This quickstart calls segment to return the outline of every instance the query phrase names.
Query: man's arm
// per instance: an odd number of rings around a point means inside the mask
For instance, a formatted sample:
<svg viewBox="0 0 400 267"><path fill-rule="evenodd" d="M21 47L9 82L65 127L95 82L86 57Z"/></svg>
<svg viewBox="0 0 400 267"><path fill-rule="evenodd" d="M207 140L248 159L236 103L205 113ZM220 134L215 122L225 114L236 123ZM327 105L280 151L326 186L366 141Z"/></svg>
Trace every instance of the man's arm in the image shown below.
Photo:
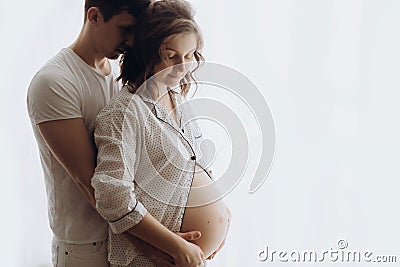
<svg viewBox="0 0 400 267"><path fill-rule="evenodd" d="M93 175L96 163L96 147L85 126L83 119L78 118L76 119L70 119L49 121L41 123L37 125L43 138L49 147L52 153L69 174L79 189L84 195L92 206L95 208L94 190L91 185L91 178Z"/></svg>

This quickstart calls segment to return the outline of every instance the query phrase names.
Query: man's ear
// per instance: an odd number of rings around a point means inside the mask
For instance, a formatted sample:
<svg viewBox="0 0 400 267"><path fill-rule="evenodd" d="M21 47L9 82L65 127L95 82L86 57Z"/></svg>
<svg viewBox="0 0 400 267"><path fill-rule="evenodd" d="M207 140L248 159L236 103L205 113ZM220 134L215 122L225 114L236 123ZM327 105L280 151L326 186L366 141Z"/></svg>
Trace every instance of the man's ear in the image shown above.
<svg viewBox="0 0 400 267"><path fill-rule="evenodd" d="M89 8L86 15L87 15L87 21L92 25L97 25L97 24L101 18L102 20L102 15L98 7L93 7Z"/></svg>

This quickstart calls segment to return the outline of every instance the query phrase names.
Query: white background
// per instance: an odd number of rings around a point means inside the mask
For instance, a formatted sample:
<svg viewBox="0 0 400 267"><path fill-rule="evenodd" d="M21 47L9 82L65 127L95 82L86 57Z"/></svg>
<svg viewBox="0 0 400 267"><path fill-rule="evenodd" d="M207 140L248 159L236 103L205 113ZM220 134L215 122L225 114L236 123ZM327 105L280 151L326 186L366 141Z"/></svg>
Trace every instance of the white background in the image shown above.
<svg viewBox="0 0 400 267"><path fill-rule="evenodd" d="M207 60L228 65L242 72L260 88L269 104L275 119L277 141L275 161L267 180L255 194L249 195L246 190L251 179L251 167L256 164L256 160L249 164L249 171L239 186L225 198L233 214L232 226L226 247L209 266L307 266L316 264L281 263L275 259L274 263L260 262L257 258L257 253L267 245L274 250L322 250L337 249L337 241L342 238L348 241L350 250L369 250L376 255L396 255L400 262L399 228L400 218L398 214L400 177L399 165L400 153L399 99L400 77L400 0L249 0L245 1L209 0L192 0L206 41L204 52ZM83 1L58 0L14 1L0 0L1 66L1 148L1 225L0 266L50 266L50 230L48 225L44 184L37 150L27 115L25 102L27 87L36 70L61 48L69 45L79 33L83 19ZM331 266L355 266L353 264L337 263ZM332 265L327 261L320 266Z"/></svg>

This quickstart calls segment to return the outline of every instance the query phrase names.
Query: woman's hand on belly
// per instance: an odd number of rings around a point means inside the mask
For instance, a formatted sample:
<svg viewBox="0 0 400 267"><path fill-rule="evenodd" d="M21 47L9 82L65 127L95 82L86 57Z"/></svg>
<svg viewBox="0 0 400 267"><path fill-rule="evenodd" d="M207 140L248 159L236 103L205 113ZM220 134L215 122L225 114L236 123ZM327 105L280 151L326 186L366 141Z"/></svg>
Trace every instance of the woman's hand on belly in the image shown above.
<svg viewBox="0 0 400 267"><path fill-rule="evenodd" d="M190 242L184 241L183 246L181 246L177 253L173 255L174 261L176 266L179 267L192 267L203 266L203 264L205 260L204 254L200 247L195 244Z"/></svg>

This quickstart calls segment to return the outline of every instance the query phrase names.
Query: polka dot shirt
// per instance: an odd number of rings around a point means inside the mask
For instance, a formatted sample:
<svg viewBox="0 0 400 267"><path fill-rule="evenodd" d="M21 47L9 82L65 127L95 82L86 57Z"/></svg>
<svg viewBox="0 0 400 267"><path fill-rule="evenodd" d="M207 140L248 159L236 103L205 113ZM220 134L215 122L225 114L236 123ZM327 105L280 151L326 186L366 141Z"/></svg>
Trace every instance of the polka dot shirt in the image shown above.
<svg viewBox="0 0 400 267"><path fill-rule="evenodd" d="M202 134L194 120L189 120L189 111L181 105L182 99L180 95L171 94L173 102L177 108L177 122L170 116L165 108L142 91L138 91L134 94L129 91L130 85L126 85L99 114L97 118L95 132L95 141L98 149L97 164L92 182L95 191L96 203L98 211L109 223L109 260L112 265L128 266L155 266L140 251L121 234L140 222L144 215L148 212L170 230L176 232L180 230L196 163L202 166L199 142Z"/></svg>

